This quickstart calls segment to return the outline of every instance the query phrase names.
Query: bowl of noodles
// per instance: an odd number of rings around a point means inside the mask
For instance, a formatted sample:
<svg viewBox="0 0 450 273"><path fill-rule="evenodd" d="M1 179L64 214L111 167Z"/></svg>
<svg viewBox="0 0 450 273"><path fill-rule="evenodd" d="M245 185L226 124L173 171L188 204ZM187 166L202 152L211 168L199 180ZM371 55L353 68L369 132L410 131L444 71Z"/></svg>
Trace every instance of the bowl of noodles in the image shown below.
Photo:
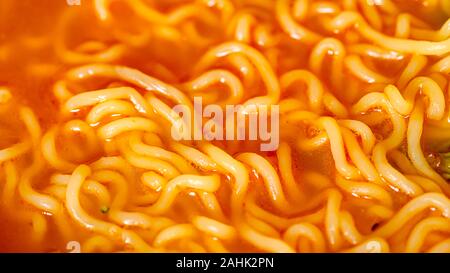
<svg viewBox="0 0 450 273"><path fill-rule="evenodd" d="M0 252L279 252L283 253L336 252L450 252L450 2L445 0L427 1L383 0L160 0L24 1L2 0L0 4L0 239Z"/></svg>

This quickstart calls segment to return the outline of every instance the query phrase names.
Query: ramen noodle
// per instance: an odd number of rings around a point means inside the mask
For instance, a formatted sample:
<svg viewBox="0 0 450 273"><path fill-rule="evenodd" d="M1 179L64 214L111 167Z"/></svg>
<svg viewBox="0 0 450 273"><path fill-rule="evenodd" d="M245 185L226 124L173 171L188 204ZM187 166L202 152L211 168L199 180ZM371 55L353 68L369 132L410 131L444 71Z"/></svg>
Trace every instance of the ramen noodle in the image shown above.
<svg viewBox="0 0 450 273"><path fill-rule="evenodd" d="M3 0L0 4L0 252L373 252L450 252L450 5L450 1L362 0L164 0L21 1Z"/></svg>

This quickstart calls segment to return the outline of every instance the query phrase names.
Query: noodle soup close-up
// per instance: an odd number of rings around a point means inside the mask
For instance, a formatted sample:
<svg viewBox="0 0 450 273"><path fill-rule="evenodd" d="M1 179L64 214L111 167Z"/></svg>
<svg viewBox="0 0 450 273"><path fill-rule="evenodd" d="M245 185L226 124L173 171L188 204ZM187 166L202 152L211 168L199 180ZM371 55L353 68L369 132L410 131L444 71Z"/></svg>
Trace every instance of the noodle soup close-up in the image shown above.
<svg viewBox="0 0 450 273"><path fill-rule="evenodd" d="M412 252L450 253L450 1L443 0L22 0L0 0L0 252L200 252L230 253L280 252L284 253L335 252L357 253Z"/></svg>

